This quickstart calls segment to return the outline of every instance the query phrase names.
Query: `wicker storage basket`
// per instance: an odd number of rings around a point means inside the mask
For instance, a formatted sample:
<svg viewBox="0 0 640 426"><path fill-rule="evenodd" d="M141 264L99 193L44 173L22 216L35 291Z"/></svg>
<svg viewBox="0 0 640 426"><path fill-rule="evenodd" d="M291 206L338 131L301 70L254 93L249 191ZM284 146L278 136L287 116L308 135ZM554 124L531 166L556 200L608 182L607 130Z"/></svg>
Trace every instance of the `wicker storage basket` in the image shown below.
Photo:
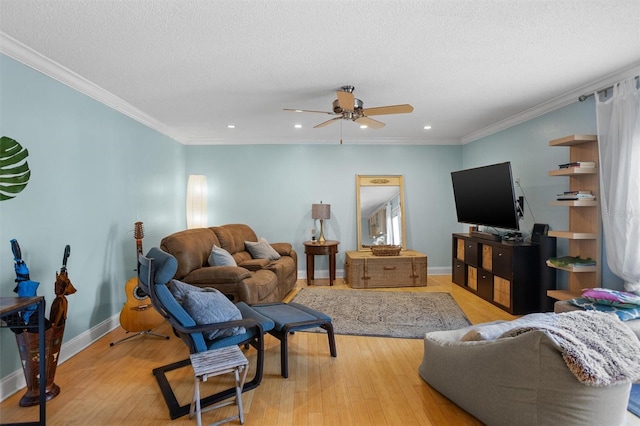
<svg viewBox="0 0 640 426"><path fill-rule="evenodd" d="M402 247L397 245L375 245L371 246L371 250L374 255L379 256L398 256L400 253Z"/></svg>

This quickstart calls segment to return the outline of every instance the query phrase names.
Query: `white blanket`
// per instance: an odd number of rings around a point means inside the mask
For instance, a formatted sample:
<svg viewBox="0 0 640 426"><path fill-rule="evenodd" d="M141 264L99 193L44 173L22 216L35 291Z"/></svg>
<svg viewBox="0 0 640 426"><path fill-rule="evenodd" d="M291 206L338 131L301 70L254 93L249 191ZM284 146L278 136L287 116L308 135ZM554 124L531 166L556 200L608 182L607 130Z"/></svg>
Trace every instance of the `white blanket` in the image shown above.
<svg viewBox="0 0 640 426"><path fill-rule="evenodd" d="M563 358L571 372L576 376L579 381L588 385L599 386L608 386L640 380L640 342L633 332L615 315L594 311L572 311L551 316L542 321L533 321L515 328L504 333L500 338L516 336L523 333L535 330L543 330L556 342L561 349Z"/></svg>

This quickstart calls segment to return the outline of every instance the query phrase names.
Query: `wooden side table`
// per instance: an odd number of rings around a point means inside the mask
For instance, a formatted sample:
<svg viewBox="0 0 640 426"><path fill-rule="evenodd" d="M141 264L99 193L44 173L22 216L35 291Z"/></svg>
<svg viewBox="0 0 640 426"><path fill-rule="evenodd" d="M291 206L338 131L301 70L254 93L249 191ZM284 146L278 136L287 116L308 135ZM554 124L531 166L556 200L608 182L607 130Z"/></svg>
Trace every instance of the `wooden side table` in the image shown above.
<svg viewBox="0 0 640 426"><path fill-rule="evenodd" d="M311 281L314 280L314 255L329 255L329 282L331 287L335 279L336 267L336 254L338 250L339 241L331 240L326 240L323 244L316 241L308 241L304 242L307 266L307 285L311 285Z"/></svg>

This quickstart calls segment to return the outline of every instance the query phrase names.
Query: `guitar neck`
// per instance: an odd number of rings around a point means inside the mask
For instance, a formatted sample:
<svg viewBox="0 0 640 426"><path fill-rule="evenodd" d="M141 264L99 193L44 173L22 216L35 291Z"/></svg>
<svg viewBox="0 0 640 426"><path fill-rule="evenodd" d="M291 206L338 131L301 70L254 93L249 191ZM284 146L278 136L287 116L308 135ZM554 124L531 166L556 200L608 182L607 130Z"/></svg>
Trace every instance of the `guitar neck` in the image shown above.
<svg viewBox="0 0 640 426"><path fill-rule="evenodd" d="M144 236L144 227L142 222L135 222L134 227L134 237L136 241L137 254L136 259L141 254L143 254L142 244L142 240Z"/></svg>

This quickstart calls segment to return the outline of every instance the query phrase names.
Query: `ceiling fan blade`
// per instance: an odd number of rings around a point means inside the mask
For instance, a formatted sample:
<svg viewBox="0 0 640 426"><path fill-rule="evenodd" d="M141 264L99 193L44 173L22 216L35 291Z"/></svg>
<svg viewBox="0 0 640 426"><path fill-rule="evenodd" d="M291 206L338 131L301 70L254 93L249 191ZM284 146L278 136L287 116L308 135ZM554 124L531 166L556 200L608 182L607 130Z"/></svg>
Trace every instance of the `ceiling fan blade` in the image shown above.
<svg viewBox="0 0 640 426"><path fill-rule="evenodd" d="M355 99L352 93L344 91L336 91L339 106L345 111L354 111Z"/></svg>
<svg viewBox="0 0 640 426"><path fill-rule="evenodd" d="M368 116L379 115L391 114L410 113L415 109L409 104L401 104L403 105L398 105L378 107L369 108L363 109L363 113Z"/></svg>
<svg viewBox="0 0 640 426"><path fill-rule="evenodd" d="M331 115L336 115L332 112L322 111L311 110L293 109L286 108L282 109L285 111L298 112L300 112L319 113Z"/></svg>
<svg viewBox="0 0 640 426"><path fill-rule="evenodd" d="M314 128L318 128L326 126L334 122L334 121L342 119L342 116L338 116L340 117L336 117L324 122L314 126Z"/></svg>
<svg viewBox="0 0 640 426"><path fill-rule="evenodd" d="M362 125L365 125L370 128L377 129L381 128L385 126L385 123L375 120L369 117L363 116L354 121Z"/></svg>

